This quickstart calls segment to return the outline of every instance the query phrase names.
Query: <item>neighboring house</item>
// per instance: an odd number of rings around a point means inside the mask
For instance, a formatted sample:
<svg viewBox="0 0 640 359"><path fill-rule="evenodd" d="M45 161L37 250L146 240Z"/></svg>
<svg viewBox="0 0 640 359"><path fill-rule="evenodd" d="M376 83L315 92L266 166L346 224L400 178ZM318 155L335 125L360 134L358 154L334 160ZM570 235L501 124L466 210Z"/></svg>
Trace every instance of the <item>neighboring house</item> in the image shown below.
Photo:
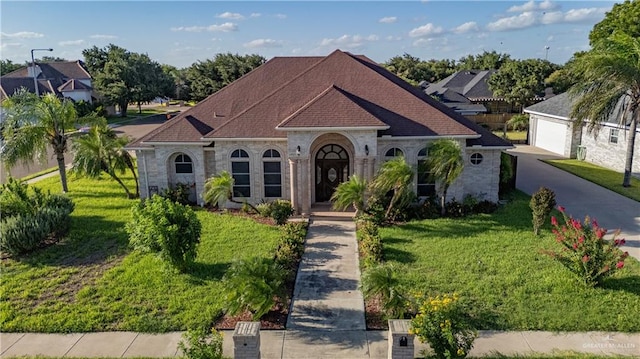
<svg viewBox="0 0 640 359"><path fill-rule="evenodd" d="M585 125L578 127L569 116L573 103L566 92L544 101L525 108L524 112L530 114L529 127L529 138L532 145L568 158L578 158L623 173L625 162L628 136L626 134L629 127L621 127L616 119L603 124L597 133L588 133ZM632 172L635 177L640 176L640 161L635 160L632 166ZM634 152L640 154L640 141L636 140Z"/></svg>
<svg viewBox="0 0 640 359"><path fill-rule="evenodd" d="M424 91L429 95L437 96L444 104L452 108L458 108L460 113L471 115L486 113L511 113L511 106L501 98L494 96L488 85L488 79L498 70L461 70L436 83L426 85Z"/></svg>
<svg viewBox="0 0 640 359"><path fill-rule="evenodd" d="M13 95L19 88L24 87L31 92L35 92L34 81L34 74L35 72L39 94L53 93L59 96L72 99L75 101L85 101L91 103L95 97L93 93L92 80L91 76L84 67L82 62L78 60L79 61L41 63L36 63L35 67L31 64L28 66L6 74L0 78L0 100Z"/></svg>
<svg viewBox="0 0 640 359"><path fill-rule="evenodd" d="M371 180L382 163L396 156L403 156L415 167L428 156L426 148L432 141L448 137L459 142L463 150L465 167L462 175L449 190L449 197L461 200L468 194L497 202L501 151L512 147L509 143L494 135L415 88L366 57L337 50L325 57L276 57L230 84L131 144L127 148L136 152L142 198L180 183L188 184L192 189L192 199L201 205L205 179L226 170L235 178L234 194L253 203L281 198L291 200L298 213L308 214L313 203L328 201L337 185L354 173ZM434 195L435 187L422 172L414 181L414 190L421 196Z"/></svg>

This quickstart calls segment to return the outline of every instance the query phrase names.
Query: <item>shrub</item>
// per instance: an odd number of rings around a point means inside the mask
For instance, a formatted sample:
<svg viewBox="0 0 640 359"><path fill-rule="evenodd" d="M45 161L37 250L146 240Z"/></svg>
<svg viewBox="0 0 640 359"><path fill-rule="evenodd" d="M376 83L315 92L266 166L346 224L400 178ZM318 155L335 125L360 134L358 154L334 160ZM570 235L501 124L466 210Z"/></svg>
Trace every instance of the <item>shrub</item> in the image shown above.
<svg viewBox="0 0 640 359"><path fill-rule="evenodd" d="M465 216L466 214L464 205L456 200L454 197L452 200L446 203L445 208L446 206L446 211L445 211L448 217L456 218L460 218Z"/></svg>
<svg viewBox="0 0 640 359"><path fill-rule="evenodd" d="M548 251L543 252L557 260L577 276L581 282L588 286L592 287L601 283L603 279L611 275L624 266L624 261L628 256L628 252L621 253L618 247L625 244L625 239L616 239L621 230L616 231L610 241L603 238L607 231L599 226L596 220L591 221L587 215L583 223L566 215L563 207L558 207L564 218L564 223L560 224L555 217L550 218L556 239L563 247L560 252Z"/></svg>
<svg viewBox="0 0 640 359"><path fill-rule="evenodd" d="M362 276L361 288L365 298L371 298L379 295L382 302L383 309L388 318L403 318L408 306L408 302L399 283L396 273L392 265L376 265L367 269Z"/></svg>
<svg viewBox="0 0 640 359"><path fill-rule="evenodd" d="M304 240L306 236L306 223L299 222L301 223L287 223L282 228L283 233L280 239L276 250L274 259L276 264L286 270L289 277L295 275L296 264L299 262L304 251Z"/></svg>
<svg viewBox="0 0 640 359"><path fill-rule="evenodd" d="M284 270L273 261L265 258L254 257L249 259L234 262L225 274L223 278L223 292L225 300L227 313L231 315L236 315L246 310L252 313L253 320L257 320L269 311L277 302L276 298L285 299L284 286L286 274Z"/></svg>
<svg viewBox="0 0 640 359"><path fill-rule="evenodd" d="M486 200L485 200L478 202L474 210L475 213L482 213L487 214L492 213L496 211L498 207L497 203Z"/></svg>
<svg viewBox="0 0 640 359"><path fill-rule="evenodd" d="M185 205L190 203L189 198L191 191L191 187L189 184L181 183L177 183L172 188L168 188L163 191L159 196L169 199L173 202L177 202Z"/></svg>
<svg viewBox="0 0 640 359"><path fill-rule="evenodd" d="M540 229L545 222L547 217L555 206L556 205L555 194L553 191L545 187L541 187L536 193L534 193L530 201L530 207L532 210L533 219L532 217L533 228L534 234L538 236Z"/></svg>
<svg viewBox="0 0 640 359"><path fill-rule="evenodd" d="M286 200L276 200L271 203L271 209L270 214L272 218L276 221L276 224L281 225L286 223L288 219L294 212L294 210L290 202Z"/></svg>
<svg viewBox="0 0 640 359"><path fill-rule="evenodd" d="M71 222L70 214L74 209L74 205L70 198L64 195L44 193L39 188L33 188L32 194L29 194L28 185L11 178L7 184L0 186L0 250L13 256L29 252L39 247L48 239L57 239L63 236L68 232Z"/></svg>
<svg viewBox="0 0 640 359"><path fill-rule="evenodd" d="M151 199L144 200L132 207L132 220L126 224L126 230L130 237L130 244L135 248L140 250L159 253L162 258L181 271L185 272L197 255L197 246L200 239L201 225L194 211L189 207L154 194Z"/></svg>
<svg viewBox="0 0 640 359"><path fill-rule="evenodd" d="M365 217L361 217L357 223L357 227L356 236L358 240L360 254L363 259L363 266L367 268L383 262L383 250L382 241L378 231L378 225L374 222Z"/></svg>
<svg viewBox="0 0 640 359"><path fill-rule="evenodd" d="M255 206L259 214L264 217L271 217L271 204L269 203L263 202L265 203L260 203Z"/></svg>
<svg viewBox="0 0 640 359"><path fill-rule="evenodd" d="M441 209L436 198L434 197L429 197L424 200L417 203L413 208L414 212L412 217L419 219L432 219L439 218L441 213Z"/></svg>
<svg viewBox="0 0 640 359"><path fill-rule="evenodd" d="M179 348L187 359L223 359L223 336L212 327L209 333L206 328L199 328L197 329L190 329L182 335L183 340L179 341Z"/></svg>
<svg viewBox="0 0 640 359"><path fill-rule="evenodd" d="M418 310L419 312L411 322L411 332L417 336L422 343L427 342L434 352L437 358L463 358L467 356L473 345L477 332L472 328L466 308L460 303L458 295L445 294L434 297L421 296L417 298Z"/></svg>

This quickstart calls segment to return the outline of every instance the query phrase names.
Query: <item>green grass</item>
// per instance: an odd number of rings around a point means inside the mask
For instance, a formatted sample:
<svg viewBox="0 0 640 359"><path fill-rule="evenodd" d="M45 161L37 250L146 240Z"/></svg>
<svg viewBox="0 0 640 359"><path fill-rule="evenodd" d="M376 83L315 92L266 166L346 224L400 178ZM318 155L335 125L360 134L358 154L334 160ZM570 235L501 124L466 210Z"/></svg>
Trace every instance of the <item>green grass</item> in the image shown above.
<svg viewBox="0 0 640 359"><path fill-rule="evenodd" d="M629 198L640 201L640 179L631 176L631 187L622 187L623 173L618 172L595 165L588 162L571 159L564 159L562 160L545 160L545 162L556 167L599 185Z"/></svg>
<svg viewBox="0 0 640 359"><path fill-rule="evenodd" d="M127 199L118 185L106 178L102 180L70 179L68 192L76 205L72 218L72 229L67 238L60 243L17 260L7 260L2 263L2 280L0 284L0 332L76 332L122 330L157 332L184 330L195 325L211 324L220 313L223 304L220 292L220 279L233 260L255 256L272 256L279 233L278 228L260 224L248 219L198 210L197 214L203 225L201 242L195 265L189 274L179 274L171 270L154 255L130 251L124 226L130 217L130 208L136 201ZM55 192L59 191L59 176L39 182L35 185ZM132 178L126 178L127 184L133 186Z"/></svg>
<svg viewBox="0 0 640 359"><path fill-rule="evenodd" d="M163 114L169 112L169 108L164 107L152 108L146 108L142 109L142 113L138 113L137 107L130 107L127 111L127 117L122 117L119 115L107 116L107 123L109 124L118 123L131 120L139 117L152 116L150 115Z"/></svg>
<svg viewBox="0 0 640 359"><path fill-rule="evenodd" d="M27 175L27 176L20 178L21 181L27 181L40 176L54 172L58 170L58 168L56 165L55 167L51 167L35 173Z"/></svg>
<svg viewBox="0 0 640 359"><path fill-rule="evenodd" d="M559 263L541 253L540 249L559 249L547 224L543 231L543 236L535 237L532 232L529 197L518 192L510 203L490 215L477 215L462 219L443 219L416 221L395 227L381 229L386 260L397 265L403 285L412 290L434 293L456 292L474 302L473 307L478 313L478 329L572 331L615 331L640 332L640 263L629 256L624 268L598 288L585 288Z"/></svg>
<svg viewBox="0 0 640 359"><path fill-rule="evenodd" d="M527 135L527 131L507 131L506 134L506 138L510 140L518 140L522 141L526 140ZM500 137L504 137L504 132L502 131L493 131L494 134Z"/></svg>

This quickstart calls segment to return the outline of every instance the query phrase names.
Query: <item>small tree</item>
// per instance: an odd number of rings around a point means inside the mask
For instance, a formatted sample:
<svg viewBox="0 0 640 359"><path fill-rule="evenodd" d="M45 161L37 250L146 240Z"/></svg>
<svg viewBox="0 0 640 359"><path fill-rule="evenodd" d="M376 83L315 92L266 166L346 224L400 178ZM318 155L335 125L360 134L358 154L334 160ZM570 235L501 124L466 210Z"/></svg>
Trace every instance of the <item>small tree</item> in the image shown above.
<svg viewBox="0 0 640 359"><path fill-rule="evenodd" d="M354 174L349 179L347 182L340 183L331 197L334 209L342 211L346 209L352 204L356 211L356 218L361 212L365 210L365 198L367 187L367 181Z"/></svg>
<svg viewBox="0 0 640 359"><path fill-rule="evenodd" d="M404 157L398 157L384 163L381 168L376 177L371 184L372 191L378 196L385 196L387 193L392 192L391 199L385 213L385 219L392 220L392 216L393 210L407 204L412 197L411 185L414 175L414 171L406 161Z"/></svg>
<svg viewBox="0 0 640 359"><path fill-rule="evenodd" d="M233 188L235 181L231 174L227 171L222 171L222 172L209 178L205 183L205 189L203 195L205 203L215 206L223 206L227 201L239 204L246 204L256 213L260 213L256 207L245 201L241 202L233 199Z"/></svg>
<svg viewBox="0 0 640 359"><path fill-rule="evenodd" d="M529 125L529 116L526 114L518 114L513 116L507 121L507 125L511 127L513 131L523 131L528 129Z"/></svg>
<svg viewBox="0 0 640 359"><path fill-rule="evenodd" d="M541 187L536 193L534 193L530 201L530 207L532 210L533 219L532 217L533 229L535 235L539 235L540 227L546 222L547 218L555 206L556 204L555 193L549 189L545 187Z"/></svg>
<svg viewBox="0 0 640 359"><path fill-rule="evenodd" d="M362 278L361 289L365 298L371 298L376 296L380 296L385 313L391 318L404 318L404 314L407 308L407 300L400 285L399 280L394 267L391 265L380 264L369 268L363 273Z"/></svg>
<svg viewBox="0 0 640 359"><path fill-rule="evenodd" d="M446 213L446 200L448 188L459 177L463 170L464 166L464 162L462 156L462 151L459 144L455 140L447 139L442 139L434 142L430 145L428 151L429 155L425 163L428 167L432 177L438 182L440 182L441 200L441 214L443 217Z"/></svg>
<svg viewBox="0 0 640 359"><path fill-rule="evenodd" d="M201 224L193 210L189 207L169 200L158 195L154 195L151 199L143 200L132 208L132 220L126 224L126 230L130 237L130 243L134 248L144 251L159 253L161 257L182 272L186 271L191 263L195 260L197 253L197 246L200 240Z"/></svg>

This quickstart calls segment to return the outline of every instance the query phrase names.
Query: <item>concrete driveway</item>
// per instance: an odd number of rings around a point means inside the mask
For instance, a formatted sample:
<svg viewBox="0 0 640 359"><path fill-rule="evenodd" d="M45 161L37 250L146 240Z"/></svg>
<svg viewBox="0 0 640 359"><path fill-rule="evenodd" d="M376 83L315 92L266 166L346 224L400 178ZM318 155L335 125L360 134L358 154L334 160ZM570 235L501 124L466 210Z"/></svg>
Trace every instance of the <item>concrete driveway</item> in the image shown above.
<svg viewBox="0 0 640 359"><path fill-rule="evenodd" d="M528 194L534 194L542 185L554 191L557 203L566 208L566 213L582 221L585 215L597 220L602 227L609 229L607 239L618 227L623 232L619 238L625 238L627 242L623 249L628 251L630 255L640 260L640 202L635 201L540 161L540 159L553 159L563 158L553 153L534 147L526 145L518 145L515 149L507 151L518 157L517 179L516 187Z"/></svg>

